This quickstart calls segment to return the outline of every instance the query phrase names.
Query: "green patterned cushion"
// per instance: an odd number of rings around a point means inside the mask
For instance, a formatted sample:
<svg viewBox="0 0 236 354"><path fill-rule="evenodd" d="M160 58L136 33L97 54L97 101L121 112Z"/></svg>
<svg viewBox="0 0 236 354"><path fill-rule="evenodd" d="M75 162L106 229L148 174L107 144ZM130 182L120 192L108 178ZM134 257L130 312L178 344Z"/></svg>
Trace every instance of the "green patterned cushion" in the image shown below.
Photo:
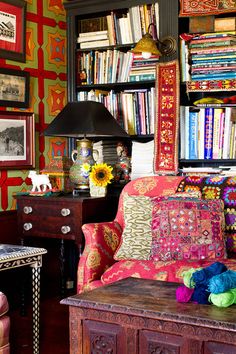
<svg viewBox="0 0 236 354"><path fill-rule="evenodd" d="M120 244L114 256L114 260L133 259L144 260L148 260L150 256L151 247L152 239L151 224L152 220L152 203L150 197L142 196L130 196L126 194L123 201L123 208L125 225L122 236Z"/></svg>

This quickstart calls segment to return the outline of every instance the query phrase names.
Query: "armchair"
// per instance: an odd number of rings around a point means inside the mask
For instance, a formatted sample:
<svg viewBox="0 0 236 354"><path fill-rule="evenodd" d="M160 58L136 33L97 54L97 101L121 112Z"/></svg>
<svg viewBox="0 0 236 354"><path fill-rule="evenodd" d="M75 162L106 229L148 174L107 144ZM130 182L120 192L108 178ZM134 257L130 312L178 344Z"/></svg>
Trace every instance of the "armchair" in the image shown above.
<svg viewBox="0 0 236 354"><path fill-rule="evenodd" d="M0 293L0 354L10 354L9 334L10 330L10 319L8 315L7 314L9 307L7 299L5 294L1 292Z"/></svg>
<svg viewBox="0 0 236 354"><path fill-rule="evenodd" d="M218 175L206 177L166 176L141 177L130 182L124 187L119 198L118 210L114 221L84 224L82 228L85 238L85 247L78 264L77 281L77 289L78 293L93 289L98 287L118 280L129 276L167 281L182 282L182 272L191 268L197 268L207 266L216 261L215 256L226 265L229 269L236 270L236 232L235 234L236 226L235 218L236 212L236 201L234 198L236 190L236 177L226 177ZM209 257L195 258L189 259L153 260L147 258L133 259L132 255L126 259L115 261L114 256L119 246L125 226L124 209L124 201L127 196L137 196L154 197L167 196L176 193L176 191L194 191L198 190L202 193L202 199L222 199L224 202L224 209L226 224L226 228L230 233L224 250L221 249L218 256L217 251ZM215 247L217 235L212 235L211 245L204 246L208 253ZM141 211L140 216L142 220L146 206L141 204ZM226 255L227 246L234 251L233 256L229 257L229 251ZM142 228L139 234L144 233Z"/></svg>

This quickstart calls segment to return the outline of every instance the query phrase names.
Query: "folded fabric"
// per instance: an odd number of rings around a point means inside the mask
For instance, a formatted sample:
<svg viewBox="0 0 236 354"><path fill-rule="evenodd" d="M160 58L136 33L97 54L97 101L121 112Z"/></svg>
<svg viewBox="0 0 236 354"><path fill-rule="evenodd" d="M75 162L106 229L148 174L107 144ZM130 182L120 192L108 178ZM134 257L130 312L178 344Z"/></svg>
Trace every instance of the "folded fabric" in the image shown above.
<svg viewBox="0 0 236 354"><path fill-rule="evenodd" d="M208 284L210 280L212 277L220 274L227 271L227 267L222 263L220 262L216 262L205 268L195 272L192 275L192 279L195 284L195 286L201 285L208 286ZM235 286L236 288L236 283Z"/></svg>
<svg viewBox="0 0 236 354"><path fill-rule="evenodd" d="M228 307L236 303L236 288L235 288L228 291L218 294L211 293L209 296L208 300L213 304L219 307Z"/></svg>
<svg viewBox="0 0 236 354"><path fill-rule="evenodd" d="M228 270L220 274L216 275L212 277L209 281L208 290L212 293L216 294L223 293L231 289L236 288L236 271Z"/></svg>

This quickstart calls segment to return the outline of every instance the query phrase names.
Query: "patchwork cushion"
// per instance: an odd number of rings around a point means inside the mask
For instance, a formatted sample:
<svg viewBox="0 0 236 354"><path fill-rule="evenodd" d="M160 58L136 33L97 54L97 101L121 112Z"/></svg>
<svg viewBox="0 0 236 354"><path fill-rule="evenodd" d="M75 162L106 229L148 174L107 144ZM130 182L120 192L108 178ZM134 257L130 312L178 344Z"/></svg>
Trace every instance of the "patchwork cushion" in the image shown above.
<svg viewBox="0 0 236 354"><path fill-rule="evenodd" d="M232 176L228 177L216 175L217 176L200 177L202 176L188 176L183 179L179 184L178 191L201 191L203 199L222 199L224 203L225 225L226 247L228 252L236 252L236 176Z"/></svg>
<svg viewBox="0 0 236 354"><path fill-rule="evenodd" d="M206 200L195 198L177 196L169 196L167 197L159 197L151 199L154 204L153 208L152 231L152 246L150 259L157 261L179 260L186 259L196 260L203 259L221 259L226 257L224 235L224 204L222 200Z"/></svg>
<svg viewBox="0 0 236 354"><path fill-rule="evenodd" d="M151 223L152 217L152 202L150 197L144 196L131 196L126 194L124 195L123 204L124 220L125 224L120 245L116 251L114 257L115 260L130 259L145 260L149 259L151 247L152 239Z"/></svg>

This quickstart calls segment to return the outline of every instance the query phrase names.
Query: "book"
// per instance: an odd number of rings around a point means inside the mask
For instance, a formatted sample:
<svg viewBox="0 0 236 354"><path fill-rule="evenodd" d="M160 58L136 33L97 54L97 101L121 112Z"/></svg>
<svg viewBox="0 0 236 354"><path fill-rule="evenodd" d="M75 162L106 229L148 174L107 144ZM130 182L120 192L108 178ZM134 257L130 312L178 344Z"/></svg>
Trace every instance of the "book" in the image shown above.
<svg viewBox="0 0 236 354"><path fill-rule="evenodd" d="M198 112L196 111L190 111L189 114L189 138L187 144L188 142L189 148L189 159L197 159L198 157Z"/></svg>
<svg viewBox="0 0 236 354"><path fill-rule="evenodd" d="M205 111L205 124L204 143L204 159L212 159L213 149L213 135L214 117L214 108L206 108Z"/></svg>
<svg viewBox="0 0 236 354"><path fill-rule="evenodd" d="M189 46L190 49L195 48L202 48L200 49L207 48L212 48L212 49L216 47L229 46L234 45L236 44L236 40L230 39L222 41L209 41L205 40L193 42L190 43Z"/></svg>
<svg viewBox="0 0 236 354"><path fill-rule="evenodd" d="M185 159L189 159L189 106L186 106L185 109L185 130L184 132L185 136L184 140L185 138Z"/></svg>
<svg viewBox="0 0 236 354"><path fill-rule="evenodd" d="M204 153L205 135L205 110L204 108L200 108L198 116L198 158L200 159L204 159Z"/></svg>
<svg viewBox="0 0 236 354"><path fill-rule="evenodd" d="M236 17L228 17L224 18L215 18L214 23L214 31L236 31Z"/></svg>
<svg viewBox="0 0 236 354"><path fill-rule="evenodd" d="M95 41L108 39L108 34L106 30L106 33L100 33L96 32L98 33L94 35L89 36L91 35L85 36L79 36L77 39L77 43L79 43Z"/></svg>
<svg viewBox="0 0 236 354"><path fill-rule="evenodd" d="M80 48L82 49L86 49L102 47L109 46L109 39L106 39L102 40L88 41L80 43Z"/></svg>
<svg viewBox="0 0 236 354"><path fill-rule="evenodd" d="M230 135L232 122L231 121L231 116L232 108L230 107L226 107L225 110L225 123L224 128L223 145L222 159L227 159L229 158L230 142Z"/></svg>
<svg viewBox="0 0 236 354"><path fill-rule="evenodd" d="M213 137L213 149L212 158L214 159L218 159L220 154L219 152L220 144L220 132L221 116L223 112L223 109L221 108L215 108L214 111L214 118Z"/></svg>

